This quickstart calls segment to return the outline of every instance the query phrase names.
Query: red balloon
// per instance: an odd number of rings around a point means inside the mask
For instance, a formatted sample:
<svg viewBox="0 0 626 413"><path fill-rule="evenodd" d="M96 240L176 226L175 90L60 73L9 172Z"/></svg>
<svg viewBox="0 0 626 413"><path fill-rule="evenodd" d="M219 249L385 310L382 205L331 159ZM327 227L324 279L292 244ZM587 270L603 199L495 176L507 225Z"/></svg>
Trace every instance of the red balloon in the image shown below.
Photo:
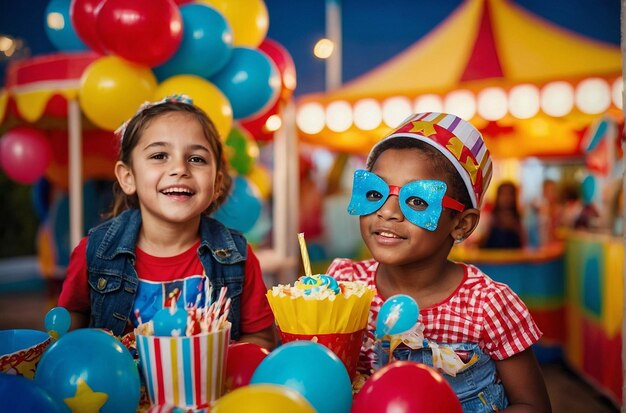
<svg viewBox="0 0 626 413"><path fill-rule="evenodd" d="M275 131L268 129L267 122L270 117L278 114L279 105L283 102L280 99L264 113L252 118L246 118L239 121L240 125L248 131L253 136L256 141L269 141L273 140Z"/></svg>
<svg viewBox="0 0 626 413"><path fill-rule="evenodd" d="M256 344L242 342L229 345L226 369L226 391L229 392L238 388L248 385L255 370L264 358L269 354L268 350Z"/></svg>
<svg viewBox="0 0 626 413"><path fill-rule="evenodd" d="M398 361L389 364L374 373L366 382L354 400L351 413L382 412L441 413L462 413L462 408L459 400L449 383L435 370L423 364L410 361Z"/></svg>
<svg viewBox="0 0 626 413"><path fill-rule="evenodd" d="M98 14L105 0L71 0L70 9L70 18L73 26L79 38L89 47L93 50L104 55L105 51L100 41L96 28L96 23Z"/></svg>
<svg viewBox="0 0 626 413"><path fill-rule="evenodd" d="M151 67L165 63L177 50L182 40L183 28L182 18L177 4L172 0L106 0L97 15L97 32L101 42L107 51L132 62Z"/></svg>
<svg viewBox="0 0 626 413"><path fill-rule="evenodd" d="M286 99L291 96L296 87L296 73L294 61L289 53L281 44L274 40L266 38L257 48L267 54L270 59L274 62L280 74L282 83L281 94L281 99Z"/></svg>
<svg viewBox="0 0 626 413"><path fill-rule="evenodd" d="M7 176L17 182L25 184L32 184L43 176L51 161L52 155L50 144L46 135L41 131L35 128L27 126L20 126L12 129L5 133L0 140L0 163Z"/></svg>

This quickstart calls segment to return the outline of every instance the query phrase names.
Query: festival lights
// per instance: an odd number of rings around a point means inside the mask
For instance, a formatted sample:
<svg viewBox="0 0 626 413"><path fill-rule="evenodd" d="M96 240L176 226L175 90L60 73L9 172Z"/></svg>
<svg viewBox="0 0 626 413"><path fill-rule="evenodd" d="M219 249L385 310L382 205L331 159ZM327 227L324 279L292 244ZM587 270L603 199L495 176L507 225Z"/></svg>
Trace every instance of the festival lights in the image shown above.
<svg viewBox="0 0 626 413"><path fill-rule="evenodd" d="M599 77L590 77L576 82L564 81L554 81L539 85L528 83L521 83L511 87L489 86L479 89L460 89L441 94L431 93L415 96L406 96L398 95L384 99L364 98L352 102L345 100L331 101L323 104L318 102L308 102L299 106L297 113L297 125L301 132L312 135L320 132L327 128L335 132L343 132L353 128L364 131L370 131L382 126L393 128L413 112L448 112L469 120L478 117L487 121L497 121L509 116L519 119L530 119L542 113L555 118L565 117L576 111L586 115L596 115L604 113L612 107L622 110L623 82L621 77L612 80Z"/></svg>

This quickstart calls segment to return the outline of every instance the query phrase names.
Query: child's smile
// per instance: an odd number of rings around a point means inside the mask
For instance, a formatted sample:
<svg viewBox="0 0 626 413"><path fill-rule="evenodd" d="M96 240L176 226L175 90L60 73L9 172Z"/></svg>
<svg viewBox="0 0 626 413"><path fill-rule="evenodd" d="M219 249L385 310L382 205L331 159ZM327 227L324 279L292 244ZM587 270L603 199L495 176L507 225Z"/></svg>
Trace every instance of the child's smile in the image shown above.
<svg viewBox="0 0 626 413"><path fill-rule="evenodd" d="M441 251L445 251L441 244L451 242L450 233L450 213L446 208L441 214L438 225L434 231L427 230L418 226L407 219L400 208L398 196L389 196L378 210L370 214L361 216L360 221L362 237L375 259L382 263L394 263L398 264L414 262L436 256ZM442 180L442 175L433 170L431 162L417 149L389 149L382 153L373 167L372 172L379 176L389 185L402 186L410 182L418 180Z"/></svg>
<svg viewBox="0 0 626 413"><path fill-rule="evenodd" d="M392 230L382 228L380 229L374 229L373 232L378 243L389 246L397 245L404 240L406 240L406 237L402 237Z"/></svg>
<svg viewBox="0 0 626 413"><path fill-rule="evenodd" d="M164 189L160 191L163 194L174 199L179 199L183 200L187 199L196 193L192 190L183 186L175 186L173 187Z"/></svg>
<svg viewBox="0 0 626 413"><path fill-rule="evenodd" d="M163 223L175 223L198 220L200 216L216 198L216 192L219 188L219 176L216 170L216 161L200 124L191 117L182 113L172 113L154 119L144 131L132 154L131 172L126 178L130 185L130 190L137 193L144 221L153 219Z"/></svg>

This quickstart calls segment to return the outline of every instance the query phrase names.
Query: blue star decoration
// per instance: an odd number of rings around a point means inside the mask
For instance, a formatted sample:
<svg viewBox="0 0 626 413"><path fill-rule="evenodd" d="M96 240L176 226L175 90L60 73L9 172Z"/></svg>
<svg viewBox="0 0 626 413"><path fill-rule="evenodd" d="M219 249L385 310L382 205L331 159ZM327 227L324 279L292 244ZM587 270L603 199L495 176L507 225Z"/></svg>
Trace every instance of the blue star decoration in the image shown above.
<svg viewBox="0 0 626 413"><path fill-rule="evenodd" d="M73 413L98 413L102 407L108 400L108 394L101 392L94 392L83 378L79 378L77 382L76 394L72 397L63 399L65 403Z"/></svg>

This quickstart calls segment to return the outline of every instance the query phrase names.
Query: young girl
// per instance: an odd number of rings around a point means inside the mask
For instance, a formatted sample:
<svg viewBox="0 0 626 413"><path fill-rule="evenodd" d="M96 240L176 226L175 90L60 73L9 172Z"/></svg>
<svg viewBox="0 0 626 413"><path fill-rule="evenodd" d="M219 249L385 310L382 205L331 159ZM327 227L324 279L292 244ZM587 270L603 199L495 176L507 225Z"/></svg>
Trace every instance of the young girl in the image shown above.
<svg viewBox="0 0 626 413"><path fill-rule="evenodd" d="M141 322L150 321L157 310L169 306L174 299L179 308L215 300L222 286L227 287L227 295L230 299L231 339L256 343L270 349L275 348L274 318L265 296L266 291L258 260L243 236L209 217L224 201L228 195L231 184L218 132L206 114L192 104L190 99L183 96L174 96L152 104L146 104L118 132L121 139L119 160L115 166L114 202L111 219L91 230L72 253L59 303L72 314L72 328L91 327L110 329L115 335L123 335ZM204 297L207 281L212 287L213 297Z"/></svg>
<svg viewBox="0 0 626 413"><path fill-rule="evenodd" d="M357 262L344 259L334 260L327 272L340 280L364 280L378 290L371 307L367 337L362 348L359 371L366 374L388 362L388 349L373 339L377 315L383 300L397 294L407 294L415 299L420 309L419 319L411 334L423 339L413 340L413 347L401 344L393 352L393 359L411 359L448 371L444 375L454 389L466 412L516 411L537 413L550 411L550 404L542 376L531 347L541 336L526 307L506 285L493 281L474 266L448 261L448 255L454 242L460 242L471 234L478 222L480 201L491 178L491 161L481 136L470 124L453 115L434 113L416 114L373 148L368 157L365 170L356 171L348 213L360 216L361 236L374 259ZM455 369L440 362L442 355Z"/></svg>

